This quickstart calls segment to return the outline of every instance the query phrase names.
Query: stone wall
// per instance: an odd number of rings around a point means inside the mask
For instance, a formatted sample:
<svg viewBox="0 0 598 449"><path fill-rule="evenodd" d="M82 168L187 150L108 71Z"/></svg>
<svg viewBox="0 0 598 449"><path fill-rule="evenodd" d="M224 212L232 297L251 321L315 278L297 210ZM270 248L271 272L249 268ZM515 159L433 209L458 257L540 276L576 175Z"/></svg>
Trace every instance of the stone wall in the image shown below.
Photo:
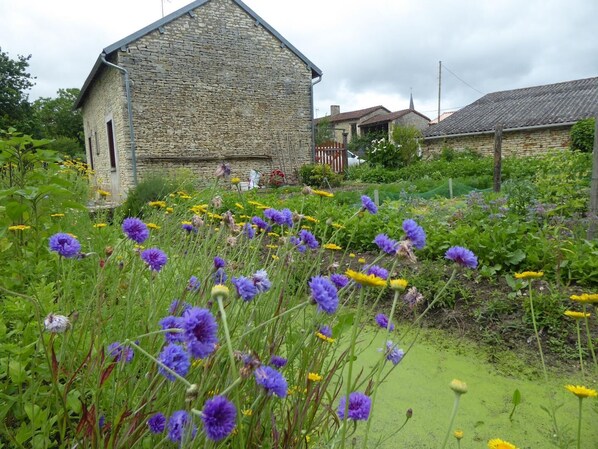
<svg viewBox="0 0 598 449"><path fill-rule="evenodd" d="M200 179L211 178L217 166L224 162L231 163L233 175L246 179L251 168L264 173L263 180L274 169L281 169L290 177L300 166L310 162L312 157L311 70L302 60L231 0L213 0L129 44L126 51L117 51L117 63L129 71L132 84L133 119L137 150L137 167L139 179L151 172L185 167ZM121 176L121 185L125 190L133 184L128 176ZM111 90L97 82L93 90ZM124 147L129 148L127 127ZM103 97L111 95L104 91L95 95ZM120 127L127 126L126 114Z"/></svg>
<svg viewBox="0 0 598 449"><path fill-rule="evenodd" d="M524 131L511 131L503 132L502 145L502 156L529 156L541 153L551 149L567 149L570 145L570 126L565 127L548 128ZM472 149L483 155L494 155L494 133L439 139L424 139L424 157L428 157L441 152L443 147L449 147L455 150L460 151L467 149Z"/></svg>
<svg viewBox="0 0 598 449"><path fill-rule="evenodd" d="M412 126L422 131L429 127L429 121L418 114L410 112L395 120L393 123L394 126L400 125L401 126ZM389 134L392 135L392 126Z"/></svg>

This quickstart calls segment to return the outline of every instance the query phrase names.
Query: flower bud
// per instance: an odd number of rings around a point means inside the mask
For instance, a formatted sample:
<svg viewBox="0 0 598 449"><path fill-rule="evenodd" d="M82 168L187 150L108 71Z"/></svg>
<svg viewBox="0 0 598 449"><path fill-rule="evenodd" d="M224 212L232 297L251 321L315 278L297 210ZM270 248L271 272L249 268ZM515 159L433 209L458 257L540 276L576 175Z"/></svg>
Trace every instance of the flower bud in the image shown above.
<svg viewBox="0 0 598 449"><path fill-rule="evenodd" d="M188 388L187 388L185 396L185 400L188 402L192 402L196 400L198 396L199 392L199 388L197 384L193 384Z"/></svg>
<svg viewBox="0 0 598 449"><path fill-rule="evenodd" d="M406 414L406 418L410 420L413 415L413 411L410 407L408 410L407 408Z"/></svg>
<svg viewBox="0 0 598 449"><path fill-rule="evenodd" d="M52 333L63 333L69 328L70 324L68 317L61 315L51 313L44 319L44 325L46 330Z"/></svg>
<svg viewBox="0 0 598 449"><path fill-rule="evenodd" d="M452 390L457 394L461 395L467 393L468 389L467 384L457 379L453 379L449 385Z"/></svg>
<svg viewBox="0 0 598 449"><path fill-rule="evenodd" d="M222 284L217 284L212 288L211 293L212 298L215 298L219 296L223 298L223 299L228 297L229 295L229 288Z"/></svg>

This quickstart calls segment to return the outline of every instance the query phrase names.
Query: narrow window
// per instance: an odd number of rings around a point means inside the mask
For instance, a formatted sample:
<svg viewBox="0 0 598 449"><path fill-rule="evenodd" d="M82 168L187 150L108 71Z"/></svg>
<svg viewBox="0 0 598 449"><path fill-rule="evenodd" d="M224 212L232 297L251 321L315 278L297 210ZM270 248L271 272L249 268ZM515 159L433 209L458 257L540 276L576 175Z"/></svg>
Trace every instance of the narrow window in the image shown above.
<svg viewBox="0 0 598 449"><path fill-rule="evenodd" d="M99 156L100 152L99 149L98 136L96 131L94 131L95 146L96 152L96 156Z"/></svg>
<svg viewBox="0 0 598 449"><path fill-rule="evenodd" d="M356 137L357 133L357 124L353 123L352 125L351 123L351 138Z"/></svg>
<svg viewBox="0 0 598 449"><path fill-rule="evenodd" d="M116 160L115 147L114 138L113 125L112 120L109 120L106 125L107 125L108 142L109 148L110 165L111 169L116 169Z"/></svg>
<svg viewBox="0 0 598 449"><path fill-rule="evenodd" d="M93 155L92 141L91 137L88 137L89 156L89 159L90 167L93 171L94 170Z"/></svg>

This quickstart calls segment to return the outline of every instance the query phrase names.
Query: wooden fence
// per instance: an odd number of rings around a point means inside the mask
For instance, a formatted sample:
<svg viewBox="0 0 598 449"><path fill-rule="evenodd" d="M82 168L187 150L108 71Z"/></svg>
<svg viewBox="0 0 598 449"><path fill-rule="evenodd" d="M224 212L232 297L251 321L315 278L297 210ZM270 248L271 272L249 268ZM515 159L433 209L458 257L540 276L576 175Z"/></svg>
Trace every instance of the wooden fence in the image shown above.
<svg viewBox="0 0 598 449"><path fill-rule="evenodd" d="M319 164L328 164L335 173L343 173L345 170L345 165L347 160L346 149L342 143L330 142L315 147L315 162Z"/></svg>

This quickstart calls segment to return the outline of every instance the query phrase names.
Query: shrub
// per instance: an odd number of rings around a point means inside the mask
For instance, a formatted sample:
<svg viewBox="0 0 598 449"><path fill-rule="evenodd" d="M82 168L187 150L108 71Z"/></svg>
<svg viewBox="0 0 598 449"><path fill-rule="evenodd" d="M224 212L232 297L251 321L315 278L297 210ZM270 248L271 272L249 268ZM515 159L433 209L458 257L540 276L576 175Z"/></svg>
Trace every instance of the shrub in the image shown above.
<svg viewBox="0 0 598 449"><path fill-rule="evenodd" d="M570 135L571 137L571 149L588 153L592 153L593 149L595 126L595 118L589 118L587 119L578 121L571 129Z"/></svg>
<svg viewBox="0 0 598 449"><path fill-rule="evenodd" d="M162 200L169 194L177 190L176 184L169 178L156 174L152 174L139 182L138 185L129 191L126 200L122 206L121 210L125 216L130 217L136 216L141 217L143 214L143 208L148 202Z"/></svg>
<svg viewBox="0 0 598 449"><path fill-rule="evenodd" d="M315 187L336 187L340 186L344 175L334 173L329 165L323 164L306 164L301 167L299 171L301 182L307 185Z"/></svg>
<svg viewBox="0 0 598 449"><path fill-rule="evenodd" d="M397 168L401 166L401 157L400 148L392 142L384 138L372 141L372 145L367 149L366 154L367 159L370 164L380 166L384 168Z"/></svg>
<svg viewBox="0 0 598 449"><path fill-rule="evenodd" d="M397 163L403 167L408 166L417 161L421 150L419 140L422 136L421 132L413 126L396 126L392 132L392 138L397 150Z"/></svg>

